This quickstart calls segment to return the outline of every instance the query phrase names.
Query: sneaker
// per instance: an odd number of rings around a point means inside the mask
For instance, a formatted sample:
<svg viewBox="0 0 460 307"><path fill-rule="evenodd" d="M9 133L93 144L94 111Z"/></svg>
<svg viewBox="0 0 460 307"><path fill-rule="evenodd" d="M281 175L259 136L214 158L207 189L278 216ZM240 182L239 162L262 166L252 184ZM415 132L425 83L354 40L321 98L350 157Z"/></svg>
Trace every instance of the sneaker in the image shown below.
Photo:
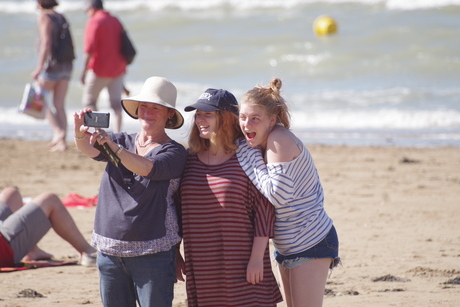
<svg viewBox="0 0 460 307"><path fill-rule="evenodd" d="M96 267L97 265L97 252L90 254L86 253L82 253L80 259L80 265L88 267Z"/></svg>

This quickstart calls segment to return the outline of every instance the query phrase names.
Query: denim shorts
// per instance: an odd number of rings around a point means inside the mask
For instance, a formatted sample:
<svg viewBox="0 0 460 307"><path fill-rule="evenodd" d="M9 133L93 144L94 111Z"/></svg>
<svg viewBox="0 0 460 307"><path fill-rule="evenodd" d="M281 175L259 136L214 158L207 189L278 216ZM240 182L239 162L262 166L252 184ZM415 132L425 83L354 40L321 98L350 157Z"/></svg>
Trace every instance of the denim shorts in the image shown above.
<svg viewBox="0 0 460 307"><path fill-rule="evenodd" d="M333 259L331 264L330 269L332 269L337 266L340 262L340 258L338 256L338 251L339 245L338 238L336 230L333 225L331 229L325 238L317 244L309 249L302 252L286 256L282 255L277 251L274 252L274 256L276 261L287 269L291 269L295 267L315 259L329 258Z"/></svg>
<svg viewBox="0 0 460 307"><path fill-rule="evenodd" d="M45 71L40 74L40 77L44 79L44 80L56 82L62 80L70 80L71 76L71 71L52 72L45 72Z"/></svg>

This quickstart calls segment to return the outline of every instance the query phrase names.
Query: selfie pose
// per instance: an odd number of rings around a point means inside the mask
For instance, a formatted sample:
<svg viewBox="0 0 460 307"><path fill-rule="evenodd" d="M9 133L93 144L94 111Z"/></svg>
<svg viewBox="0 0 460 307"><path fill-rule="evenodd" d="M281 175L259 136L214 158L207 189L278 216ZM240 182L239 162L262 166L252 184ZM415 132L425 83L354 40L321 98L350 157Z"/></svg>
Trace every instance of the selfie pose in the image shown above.
<svg viewBox="0 0 460 307"><path fill-rule="evenodd" d="M181 184L181 211L185 258L185 271L188 306L274 306L283 299L272 271L269 254L268 241L273 235L274 209L265 197L252 184L238 163L235 153L237 139L242 136L238 126L237 107L237 100L230 92L220 89L207 89L196 103L185 108L186 111L196 110L189 140L190 151Z"/></svg>
<svg viewBox="0 0 460 307"><path fill-rule="evenodd" d="M144 83L140 94L122 100L122 106L129 116L139 121L140 129L139 133L108 133L99 127L92 133L87 132L90 128L84 125L85 114L91 112L88 108L74 114L75 134L75 142L78 149L94 160L107 163L100 187L93 234L91 244L98 249L97 265L99 270L101 296L104 306L136 306L136 300L140 306L172 306L173 290L176 279L176 244L181 241L176 213L176 206L173 196L179 188L179 181L184 169L187 155L185 148L167 135L165 129L177 129L183 125L183 117L175 107L177 92L176 87L167 79L160 77L151 77ZM110 149L112 156L108 157L94 147L95 143Z"/></svg>
<svg viewBox="0 0 460 307"><path fill-rule="evenodd" d="M275 236L273 240L275 248L275 258L279 265L286 302L288 307L311 306L322 306L328 271L339 263L337 234L332 221L324 209L324 195L319 176L310 153L300 140L289 130L290 124L288 108L280 92L282 82L277 77L266 87L258 86L248 91L242 98L239 117L240 126L246 141L241 141L237 153L240 164L256 186L272 203L276 211Z"/></svg>

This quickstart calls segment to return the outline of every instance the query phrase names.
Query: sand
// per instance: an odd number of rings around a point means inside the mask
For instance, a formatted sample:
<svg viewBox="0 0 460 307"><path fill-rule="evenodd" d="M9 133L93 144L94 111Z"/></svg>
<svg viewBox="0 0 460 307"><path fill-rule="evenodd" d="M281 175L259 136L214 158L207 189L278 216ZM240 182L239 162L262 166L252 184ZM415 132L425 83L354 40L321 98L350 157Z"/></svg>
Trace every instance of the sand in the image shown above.
<svg viewBox="0 0 460 307"><path fill-rule="evenodd" d="M460 148L410 148L323 146L308 146L314 158L324 186L327 212L333 219L339 235L341 256L343 264L333 271L328 281L324 306L454 306L460 306L460 226ZM0 187L14 185L19 187L25 197L31 197L43 191L51 191L63 198L72 192L87 197L97 196L99 183L104 166L87 158L78 152L73 145L65 153L49 153L46 142L5 139L0 139ZM96 269L77 265L45 268L0 274L0 306L76 306L87 305L100 306L98 274ZM76 259L77 252L51 230L39 244L41 248L54 254L56 259ZM79 209L69 208L71 213L85 237L90 240L95 212L94 208ZM186 306L185 284L181 282L176 284L174 306ZM25 289L31 289L45 297L23 298L19 293Z"/></svg>

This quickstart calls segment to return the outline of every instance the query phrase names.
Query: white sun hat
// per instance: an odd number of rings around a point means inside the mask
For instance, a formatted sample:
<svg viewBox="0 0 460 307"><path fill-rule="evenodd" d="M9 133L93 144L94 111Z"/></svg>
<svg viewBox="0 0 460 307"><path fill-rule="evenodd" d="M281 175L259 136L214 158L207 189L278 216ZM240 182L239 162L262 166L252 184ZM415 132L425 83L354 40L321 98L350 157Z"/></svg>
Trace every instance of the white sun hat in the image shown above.
<svg viewBox="0 0 460 307"><path fill-rule="evenodd" d="M175 116L171 119L167 121L165 128L174 129L180 128L184 124L184 119L181 113L176 108L177 89L169 80L163 77L154 76L147 79L142 87L140 94L130 97L122 99L121 103L123 108L128 115L135 119L138 119L137 111L138 111L139 102L151 103L167 107L175 110Z"/></svg>

